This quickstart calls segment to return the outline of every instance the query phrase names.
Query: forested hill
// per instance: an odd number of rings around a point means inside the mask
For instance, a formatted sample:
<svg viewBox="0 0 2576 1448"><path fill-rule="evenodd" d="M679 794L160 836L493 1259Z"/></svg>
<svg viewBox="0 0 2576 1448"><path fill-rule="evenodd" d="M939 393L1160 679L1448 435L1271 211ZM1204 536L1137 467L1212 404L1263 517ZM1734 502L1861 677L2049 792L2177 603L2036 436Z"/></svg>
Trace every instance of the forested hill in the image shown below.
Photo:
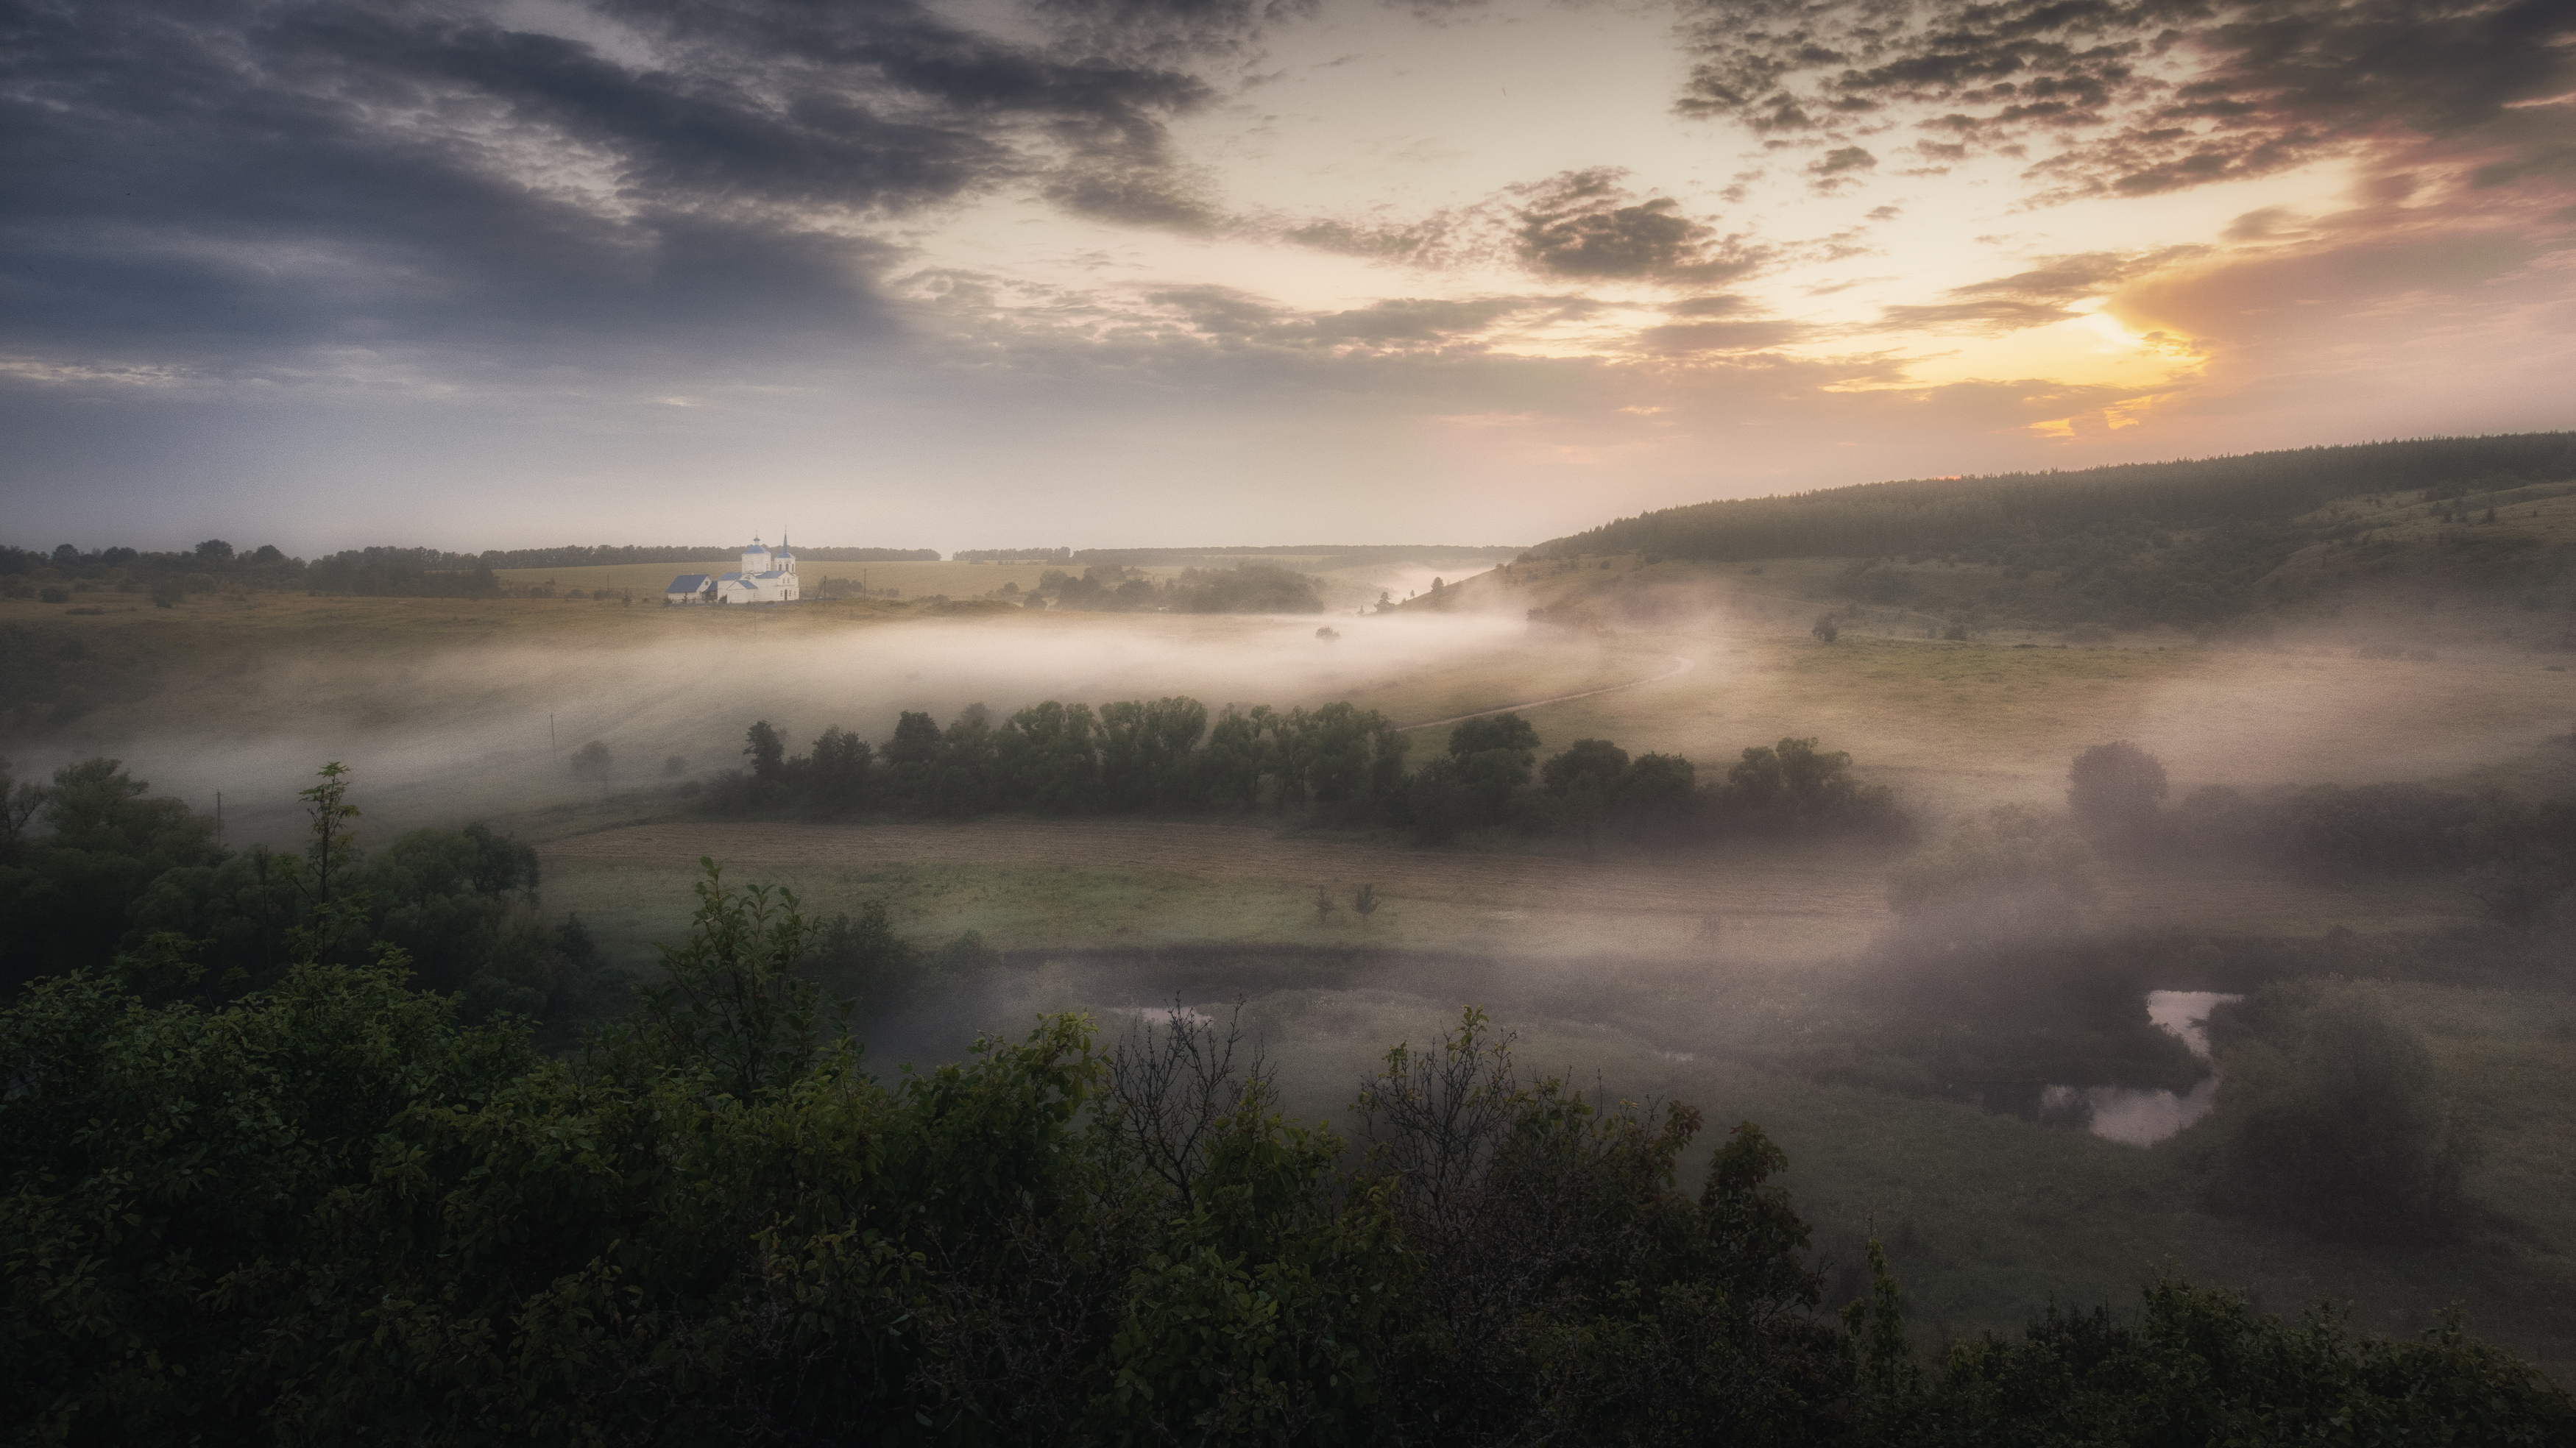
<svg viewBox="0 0 2576 1448"><path fill-rule="evenodd" d="M2014 537L2140 525L2186 528L2259 521L2285 522L2337 496L2425 490L2440 498L2576 477L2576 431L2316 447L2209 459L2045 472L1883 482L1800 494L1704 503L1646 513L1541 545L1538 554L1551 557L1636 553L1715 561L1797 557L1862 557L1989 548Z"/></svg>

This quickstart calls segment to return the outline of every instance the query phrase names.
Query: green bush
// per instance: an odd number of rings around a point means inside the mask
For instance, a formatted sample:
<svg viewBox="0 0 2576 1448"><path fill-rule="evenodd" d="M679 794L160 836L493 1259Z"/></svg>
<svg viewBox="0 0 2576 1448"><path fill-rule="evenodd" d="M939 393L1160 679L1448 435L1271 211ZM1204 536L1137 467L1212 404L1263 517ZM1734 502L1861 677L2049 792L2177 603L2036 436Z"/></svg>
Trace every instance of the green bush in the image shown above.
<svg viewBox="0 0 2576 1448"><path fill-rule="evenodd" d="M96 971L40 982L0 1010L1 1417L18 1441L67 1443L524 1442L1961 1444L2095 1442L2562 1442L2576 1422L2565 1394L2452 1328L2402 1347L2352 1340L2328 1322L2289 1329L2225 1295L2161 1286L2134 1328L2096 1313L1962 1346L1930 1377L1910 1357L1898 1289L1873 1248L1871 1291L1839 1320L1820 1312L1805 1227L1773 1180L1785 1159L1748 1123L1719 1148L1696 1195L1675 1180L1698 1114L1610 1105L1522 1071L1479 1012L1424 1050L1394 1049L1360 1093L1358 1142L1284 1121L1239 1032L1177 1015L1105 1051L1081 1018L1048 1018L1021 1041L980 1040L965 1061L880 1082L798 966L813 935L791 894L731 888L710 865L692 932L631 1018L568 1061L541 1057L519 1023L461 1024L454 999L409 988L399 949L361 965L301 961L271 987L220 1005L147 1004Z"/></svg>
<svg viewBox="0 0 2576 1448"><path fill-rule="evenodd" d="M2443 1099L2428 1051L2412 1030L2389 1017L2364 986L2292 983L2272 985L2213 1015L2213 1040L2228 1071L2216 1114L2221 1140L2218 1191L2223 1202L2286 1220L2326 1236L2414 1241L2450 1232L2462 1208L2461 1179L2478 1154L2474 1134Z"/></svg>

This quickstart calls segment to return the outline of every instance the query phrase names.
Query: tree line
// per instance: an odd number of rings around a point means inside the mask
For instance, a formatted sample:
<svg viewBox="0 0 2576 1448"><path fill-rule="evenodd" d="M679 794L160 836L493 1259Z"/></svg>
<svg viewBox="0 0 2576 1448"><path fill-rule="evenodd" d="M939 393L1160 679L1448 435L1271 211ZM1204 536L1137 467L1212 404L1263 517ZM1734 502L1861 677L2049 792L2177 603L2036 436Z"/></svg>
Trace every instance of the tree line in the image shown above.
<svg viewBox="0 0 2576 1448"><path fill-rule="evenodd" d="M1057 1016L936 1069L882 1078L797 967L813 931L792 894L733 886L709 863L692 928L629 1017L552 1058L507 1014L469 1025L452 997L414 988L399 947L350 965L309 950L264 990L212 1005L100 963L39 983L0 1009L0 1350L0 1411L25 1440L57 1443L351 1441L954 1443L1964 1445L2082 1442L2559 1443L2576 1430L2576 1403L2526 1364L2447 1325L2412 1342L2356 1337L2329 1315L2284 1324L2230 1293L2159 1280L2128 1315L2053 1310L2018 1334L1965 1337L1928 1368L1910 1346L1903 1293L1874 1241L1854 1300L1826 1302L1808 1228L1776 1180L1787 1159L1754 1123L1734 1127L1692 1189L1680 1164L1703 1119L1682 1102L1637 1107L1522 1068L1507 1036L1471 1007L1439 1040L1391 1049L1357 1089L1344 1129L1286 1119L1257 1048L1233 1026L1174 1018L1104 1041L1085 1017Z"/></svg>
<svg viewBox="0 0 2576 1448"><path fill-rule="evenodd" d="M2516 928L2576 929L2576 798L2530 799L2500 789L2471 794L2410 782L2284 786L2247 793L2225 785L2204 785L2169 805L2170 784L2161 760L2125 739L2092 747L2077 757L2070 770L2069 808L2072 820L2094 847L2109 853L2248 858L2304 870L2356 873L2444 875L2460 879L2496 920Z"/></svg>
<svg viewBox="0 0 2576 1448"><path fill-rule="evenodd" d="M1161 582L1118 564L1094 564L1078 575L1049 568L1028 596L1027 607L1044 607L1050 598L1056 608L1098 612L1259 613L1315 614L1324 611L1319 579L1273 565L1249 561L1223 568L1190 568ZM1005 596L1019 592L1016 584L1004 585Z"/></svg>
<svg viewBox="0 0 2576 1448"><path fill-rule="evenodd" d="M1307 566L1329 569L1431 558L1459 558L1506 561L1522 550L1515 547L1430 545L1318 545L1270 545L1206 548L1092 548L968 549L950 555L957 561L1028 562L1137 567L1188 565L1229 566L1246 559L1287 558L1316 561Z"/></svg>
<svg viewBox="0 0 2576 1448"><path fill-rule="evenodd" d="M1890 791L1852 779L1850 755L1798 737L1746 748L1721 776L1703 780L1689 758L1656 753L1634 757L1610 741L1582 739L1540 763L1541 737L1516 711L1469 718L1448 730L1443 752L1408 770L1411 737L1378 712L1338 701L1314 709L1226 708L1214 716L1194 698L1088 704L1045 701L998 720L982 705L969 706L944 727L928 712L904 711L890 739L876 745L835 724L798 755L766 719L745 730L749 769L729 771L701 787L701 808L718 815L780 810L822 819L878 814L955 819L1002 811L1068 816L1299 811L1326 822L1395 826L1432 845L1485 829L1663 844L1733 834L1844 833L1903 839L1911 825Z"/></svg>
<svg viewBox="0 0 2576 1448"><path fill-rule="evenodd" d="M739 540L725 545L577 545L506 550L486 550L469 558L490 567L515 569L566 568L622 564L702 562L737 555L744 547ZM907 549L868 547L809 547L798 544L791 549L800 562L870 562L939 561L940 555L936 549Z"/></svg>
<svg viewBox="0 0 2576 1448"><path fill-rule="evenodd" d="M520 568L567 568L609 563L694 562L733 555L740 545L685 547L603 545L458 553L423 547L370 546L306 559L287 554L272 544L241 551L224 539L208 539L188 550L157 552L118 546L84 551L66 542L47 552L0 545L0 596L37 597L64 603L75 593L96 591L147 594L165 607L188 595L228 588L372 597L500 597L507 591L494 570ZM875 562L938 559L937 551L866 548L798 548L799 559L815 562Z"/></svg>
<svg viewBox="0 0 2576 1448"><path fill-rule="evenodd" d="M112 960L141 980L191 981L190 998L221 1001L277 982L296 959L348 962L369 958L376 943L400 948L422 987L455 995L468 1022L504 1011L547 1023L558 1037L577 1020L619 1010L627 987L576 915L554 919L543 910L535 850L482 825L404 832L373 851L359 847L345 773L335 765L302 799L316 828L313 847L300 856L256 846L232 851L215 839L216 822L175 797L157 796L113 759L95 758L55 770L49 784L14 780L0 759L0 936L9 946L0 964L0 995L38 978Z"/></svg>

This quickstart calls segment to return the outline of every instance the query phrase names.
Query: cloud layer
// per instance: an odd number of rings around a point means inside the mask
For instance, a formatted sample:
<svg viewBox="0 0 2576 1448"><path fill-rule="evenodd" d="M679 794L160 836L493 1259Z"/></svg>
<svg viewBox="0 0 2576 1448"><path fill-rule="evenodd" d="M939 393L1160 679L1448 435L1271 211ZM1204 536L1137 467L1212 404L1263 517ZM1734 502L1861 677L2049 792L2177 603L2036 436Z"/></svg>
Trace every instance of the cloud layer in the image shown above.
<svg viewBox="0 0 2576 1448"><path fill-rule="evenodd" d="M1391 8L1358 0L1029 0L1019 6L781 0L0 0L0 413L21 443L0 473L16 514L89 537L195 512L301 518L328 479L377 479L341 527L471 547L552 538L617 478L624 527L690 537L711 477L851 509L868 542L977 543L987 517L1048 522L1081 543L1309 533L1299 499L1372 498L1341 530L1354 539L1439 533L1461 496L1482 496L1488 538L1532 538L1630 507L1882 475L2072 462L2568 419L2532 370L2576 332L2576 9L2542 1L1678 0L1671 11L1513 1ZM1137 506L1055 505L1029 478L1071 471ZM1225 439L1275 439L1227 462Z"/></svg>

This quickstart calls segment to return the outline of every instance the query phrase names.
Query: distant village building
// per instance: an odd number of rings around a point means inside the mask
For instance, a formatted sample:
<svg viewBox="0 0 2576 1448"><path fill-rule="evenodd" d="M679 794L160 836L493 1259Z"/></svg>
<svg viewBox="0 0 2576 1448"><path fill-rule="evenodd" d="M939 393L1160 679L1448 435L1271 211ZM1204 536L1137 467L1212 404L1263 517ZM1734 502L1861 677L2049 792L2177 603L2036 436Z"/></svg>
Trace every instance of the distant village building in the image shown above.
<svg viewBox="0 0 2576 1448"><path fill-rule="evenodd" d="M776 551L765 548L758 539L741 554L741 570L712 576L695 574L676 577L666 589L666 604L703 604L779 603L799 600L801 595L794 557L784 538Z"/></svg>

